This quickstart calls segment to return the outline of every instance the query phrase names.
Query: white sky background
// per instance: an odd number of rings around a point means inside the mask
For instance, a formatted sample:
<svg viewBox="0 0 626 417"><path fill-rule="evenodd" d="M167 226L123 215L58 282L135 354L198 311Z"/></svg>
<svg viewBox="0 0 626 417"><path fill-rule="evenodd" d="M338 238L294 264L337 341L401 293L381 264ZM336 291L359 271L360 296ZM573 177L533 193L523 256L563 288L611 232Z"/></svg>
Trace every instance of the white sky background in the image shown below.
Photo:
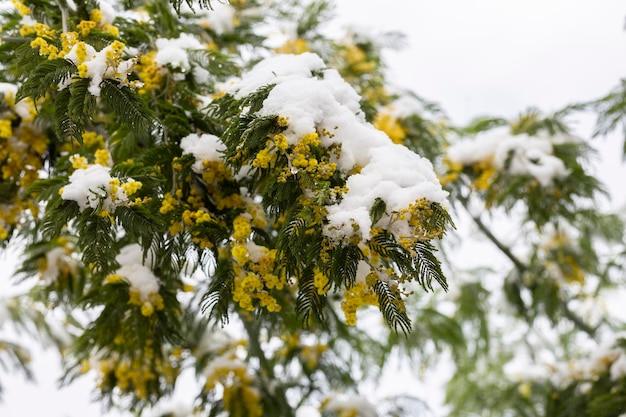
<svg viewBox="0 0 626 417"><path fill-rule="evenodd" d="M341 22L367 27L368 32L396 30L407 34L407 46L402 51L386 53L386 59L391 69L391 78L397 86L409 88L425 98L439 103L455 123L462 124L479 115L513 117L530 106L534 106L546 112L557 110L568 104L601 97L617 85L621 77L626 77L626 34L623 30L626 14L626 3L622 0L583 1L574 0L336 0ZM72 389L58 390L55 383L58 373L54 355L36 356L33 362L41 385L24 384L21 376L6 375L2 369L0 379L5 387L4 400L0 404L0 416L11 417L46 415L52 417L80 417L101 415L99 405L89 403L91 386L86 381L79 381ZM606 182L618 177L624 178L625 171L621 166L621 135L614 135L606 139L596 138L594 144L602 146L602 160L597 170ZM6 270L13 260L0 252L0 280L6 281ZM612 189L621 204L624 200L624 186L614 181ZM579 123L581 127L579 134L584 135L590 132L589 118ZM0 291L7 286L0 281Z"/></svg>

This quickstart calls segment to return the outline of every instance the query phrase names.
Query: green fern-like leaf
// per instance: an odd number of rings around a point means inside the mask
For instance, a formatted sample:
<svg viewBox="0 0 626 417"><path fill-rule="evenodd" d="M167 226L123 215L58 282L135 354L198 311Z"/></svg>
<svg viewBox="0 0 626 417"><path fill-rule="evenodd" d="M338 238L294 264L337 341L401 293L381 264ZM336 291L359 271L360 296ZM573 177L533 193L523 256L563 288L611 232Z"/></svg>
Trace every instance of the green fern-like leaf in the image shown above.
<svg viewBox="0 0 626 417"><path fill-rule="evenodd" d="M70 140L75 139L79 141L82 140L81 134L82 132L82 126L72 117L68 111L71 95L69 88L66 88L57 94L54 100L54 112L55 132L57 136L63 140L68 139Z"/></svg>
<svg viewBox="0 0 626 417"><path fill-rule="evenodd" d="M256 91L247 96L241 100L240 107L242 109L249 108L249 114L254 114L261 110L264 101L269 95L272 90L275 86L274 84L267 84L269 85L260 88Z"/></svg>
<svg viewBox="0 0 626 417"><path fill-rule="evenodd" d="M184 0L185 3L193 10L195 6L200 6L200 8L211 9L212 11L211 0L197 0L197 4L195 0ZM180 14L180 9L183 3L183 0L169 0L171 4L178 14Z"/></svg>
<svg viewBox="0 0 626 417"><path fill-rule="evenodd" d="M430 230L441 230L445 232L449 226L455 228L454 222L453 221L447 210L446 210L438 203L431 203L430 207L433 213L431 217L428 219L428 223L427 228Z"/></svg>
<svg viewBox="0 0 626 417"><path fill-rule="evenodd" d="M381 219L384 214L386 210L386 203L381 198L376 198L370 209L370 216L372 227Z"/></svg>
<svg viewBox="0 0 626 417"><path fill-rule="evenodd" d="M245 115L240 117L233 129L228 129L224 135L223 140L227 148L226 155L226 161L237 171L244 164L252 161L258 152L264 148L268 137L273 133L277 133L276 120L275 116L258 117Z"/></svg>
<svg viewBox="0 0 626 417"><path fill-rule="evenodd" d="M288 177L286 181L280 181L277 176L271 176L264 185L263 191L263 205L271 216L279 217L285 213L293 203L301 194L301 190L296 177L292 176Z"/></svg>
<svg viewBox="0 0 626 417"><path fill-rule="evenodd" d="M201 50L188 51L190 60L197 63L197 64L206 69L214 76L231 76L239 74L239 67L233 62L232 62L228 56L217 51Z"/></svg>
<svg viewBox="0 0 626 417"><path fill-rule="evenodd" d="M165 226L159 217L152 215L149 210L147 210L142 207L132 207L118 206L113 213L115 218L123 227L127 234L138 237L143 241L149 241L153 240L154 236L164 232Z"/></svg>
<svg viewBox="0 0 626 417"><path fill-rule="evenodd" d="M356 280L356 276L359 262L364 256L360 249L354 245L348 245L344 246L339 246L331 251L331 258L330 267L328 273L329 280L331 281L336 289L343 288L348 288L353 286Z"/></svg>
<svg viewBox="0 0 626 417"><path fill-rule="evenodd" d="M162 121L164 128L167 129L168 136L175 138L181 138L191 133L192 133L192 127L188 116L185 109L164 101L158 103L158 112L161 116L160 118Z"/></svg>
<svg viewBox="0 0 626 417"><path fill-rule="evenodd" d="M203 222L194 226L191 230L192 234L197 237L204 238L208 240L216 245L225 241L230 237L230 233L223 227L219 223L215 222Z"/></svg>
<svg viewBox="0 0 626 417"><path fill-rule="evenodd" d="M285 265L289 274L298 274L303 266L298 261L304 249L305 237L305 232L307 225L306 220L300 217L296 217L288 222L284 228L279 233L276 246L280 257L285 260Z"/></svg>
<svg viewBox="0 0 626 417"><path fill-rule="evenodd" d="M298 282L298 294L296 302L296 314L301 319L305 326L309 325L312 318L316 319L320 322L325 322L325 318L324 309L326 301L326 298L318 293L314 283L314 276L312 268L308 268L303 273Z"/></svg>
<svg viewBox="0 0 626 417"><path fill-rule="evenodd" d="M234 273L230 261L226 260L219 260L216 268L215 273L208 290L203 296L201 300L201 309L204 314L209 309L211 316L216 318L223 324L227 324L229 320L229 308L232 297L234 282Z"/></svg>
<svg viewBox="0 0 626 417"><path fill-rule="evenodd" d="M411 322L404 309L403 304L401 308L400 306L402 302L394 291L390 288L389 283L382 281L378 281L373 287L374 292L377 294L379 303L380 310L389 326L397 332L399 327L405 335L411 331Z"/></svg>
<svg viewBox="0 0 626 417"><path fill-rule="evenodd" d="M31 71L35 70L42 60L48 60L44 57L40 56L38 48L31 48L29 39L25 37L25 41L15 49L13 62L11 63L13 71L20 74L27 74Z"/></svg>
<svg viewBox="0 0 626 417"><path fill-rule="evenodd" d="M42 224L41 231L44 237L48 239L53 239L59 236L61 232L69 222L79 216L79 208L75 201L64 200L59 197L48 202L46 213Z"/></svg>
<svg viewBox="0 0 626 417"><path fill-rule="evenodd" d="M413 260L409 252L397 243L393 235L385 231L374 236L370 241L370 245L373 250L384 258L386 258L396 265L400 272L406 275L413 276L417 274L414 268Z"/></svg>
<svg viewBox="0 0 626 417"><path fill-rule="evenodd" d="M105 217L94 215L89 210L85 210L80 217L78 227L81 232L79 235L78 245L83 251L83 261L86 265L90 265L94 271L107 271L114 261L116 251L114 245L116 239L109 219Z"/></svg>
<svg viewBox="0 0 626 417"><path fill-rule="evenodd" d="M147 134L155 127L155 118L145 102L128 87L115 80L109 79L104 79L101 84L101 96L103 103L113 111L121 123L128 125L135 132Z"/></svg>
<svg viewBox="0 0 626 417"><path fill-rule="evenodd" d="M299 38L304 38L309 31L313 31L323 22L330 20L331 16L331 9L329 1L313 1L306 7L297 23L296 33Z"/></svg>
<svg viewBox="0 0 626 417"><path fill-rule="evenodd" d="M70 115L82 129L92 117L95 111L96 103L95 97L88 91L91 80L89 79L81 78L70 84L69 89L71 96L69 101L67 110Z"/></svg>
<svg viewBox="0 0 626 417"><path fill-rule="evenodd" d="M63 59L56 59L52 60L47 60L38 65L29 75L28 79L20 86L16 95L16 102L26 97L30 97L35 101L44 96L51 89L56 90L58 85L64 82L74 74L77 70L76 66L70 61Z"/></svg>
<svg viewBox="0 0 626 417"><path fill-rule="evenodd" d="M66 176L59 176L55 177L43 179L38 180L34 183L27 189L27 193L31 195L35 195L40 201L48 201L55 197L59 196L59 190L68 183L68 179Z"/></svg>
<svg viewBox="0 0 626 417"><path fill-rule="evenodd" d="M445 277L442 271L440 262L433 253L436 249L428 242L418 242L415 246L416 255L415 258L415 263L417 267L418 276L417 278L419 283L426 289L433 290L432 283L433 280L437 281L442 288L446 291L448 290L448 285Z"/></svg>
<svg viewBox="0 0 626 417"><path fill-rule="evenodd" d="M21 370L28 379L32 379L33 376L32 371L29 365L31 355L30 355L28 350L24 347L8 340L0 339L0 345L3 349L0 349L0 367L6 369L17 368ZM3 387L0 383L0 400L2 397L3 391Z"/></svg>

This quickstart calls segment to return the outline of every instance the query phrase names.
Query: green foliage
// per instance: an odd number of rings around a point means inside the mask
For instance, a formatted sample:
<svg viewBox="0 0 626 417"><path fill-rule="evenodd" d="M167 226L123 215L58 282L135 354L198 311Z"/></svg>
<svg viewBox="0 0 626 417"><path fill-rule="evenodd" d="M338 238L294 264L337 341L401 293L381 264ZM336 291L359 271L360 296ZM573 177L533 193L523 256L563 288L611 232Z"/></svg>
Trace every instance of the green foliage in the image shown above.
<svg viewBox="0 0 626 417"><path fill-rule="evenodd" d="M33 286L26 295L0 301L0 318L62 351L66 384L94 379L95 397L105 405L140 415L175 392L181 373L195 371L196 409L200 415L237 417L290 416L313 407L323 416L366 415L404 416L428 413L424 397L398 394L371 404L356 393L375 385L397 359L424 379L430 367L452 358L453 376L445 387L450 416L618 416L625 412L625 379L619 368L625 348L617 342L593 368L553 383L564 362L574 367L609 335L625 328L615 317L595 317L580 307L624 283L623 218L598 209L605 188L591 172L593 144L571 138L565 119L590 106L600 113L596 134L604 134L624 124L624 87L593 103L569 106L548 116L533 107L512 121L486 115L463 126L452 125L438 105L411 92L389 92L380 47L401 41L397 36L348 32L343 39L330 39L322 29L334 9L330 1L233 2L136 0L118 4L114 21L100 15L95 1L80 2L73 8L45 0L24 3L40 26L30 27L21 7L2 15L0 126L0 245L25 245L18 277ZM397 177L376 195L353 196L352 184L369 175L368 163L380 149L368 148L370 124L388 134L371 138L379 147L396 141L433 162L450 198L401 200L420 185L442 192L435 180L416 185ZM272 113L280 83L302 76L302 80L329 83L344 78L360 96L361 107L346 84L331 84L341 109L356 119L354 131L364 148L348 149L348 137L339 140L348 116L336 114L306 114L314 125L303 132L293 107L288 115ZM479 138L494 128L527 142L507 148L500 165L493 154L466 164L451 159L448 150L460 137ZM319 54L327 67L300 71L291 55L254 90L237 90L258 61L280 54ZM495 254L478 252L476 268L463 266L453 222L474 222L470 245L490 244ZM0 337L0 366L30 371L26 349ZM546 367L544 374L511 376L505 366L525 353L532 369ZM537 168L563 167L550 179L519 169L520 160ZM122 49L99 58L76 53L80 45L98 52L113 44ZM360 205L341 222L331 216L344 203ZM266 29L293 36L276 48ZM302 92L303 113L318 101ZM541 155L524 152L542 140ZM498 268L488 266L502 254ZM547 351L554 363L542 363ZM76 58L64 59L73 47ZM60 314L64 325L51 321ZM514 238L502 235L515 228Z"/></svg>
<svg viewBox="0 0 626 417"><path fill-rule="evenodd" d="M234 275L231 263L224 259L218 261L213 278L207 292L202 296L202 313L209 311L211 316L219 319L222 324L227 324L229 320L229 313L230 301L232 298Z"/></svg>
<svg viewBox="0 0 626 417"><path fill-rule="evenodd" d="M76 66L70 61L58 58L60 59L47 60L40 63L35 69L31 71L27 79L20 87L16 96L16 100L18 101L27 97L31 97L36 102L52 90L56 90L56 86L62 85L77 72Z"/></svg>
<svg viewBox="0 0 626 417"><path fill-rule="evenodd" d="M318 290L314 283L314 272L310 269L303 271L303 272L299 281L299 290L298 297L296 301L296 313L301 319L305 326L310 324L314 318L315 319L322 323L326 321L325 313L324 313L326 306L326 299L318 293Z"/></svg>
<svg viewBox="0 0 626 417"><path fill-rule="evenodd" d="M13 370L18 369L24 373L29 379L32 378L32 373L28 365L30 361L30 356L26 350L20 345L10 341L0 340L0 365L4 369L8 370L9 369ZM0 383L0 395L2 395L2 386Z"/></svg>
<svg viewBox="0 0 626 417"><path fill-rule="evenodd" d="M585 392L580 394L582 384L578 383L573 383L563 389L556 389L547 396L547 403L546 414L561 417L575 417L573 416L598 417L602 416L611 417L617 417L626 411L626 393L623 379L616 384L611 379L609 375L604 375L588 387L584 388Z"/></svg>
<svg viewBox="0 0 626 417"><path fill-rule="evenodd" d="M117 124L126 125L136 134L143 135L151 134L151 130L157 128L154 124L154 117L145 102L138 97L128 86L122 85L117 81L109 79L104 79L101 85L101 95L104 105L113 112L117 118Z"/></svg>
<svg viewBox="0 0 626 417"><path fill-rule="evenodd" d="M621 125L623 133L626 139L626 125L625 121L626 109L626 80L622 80L620 85L607 95L591 103L591 107L596 111L598 116L594 136L605 135L615 130ZM626 140L625 138L623 149L626 156Z"/></svg>

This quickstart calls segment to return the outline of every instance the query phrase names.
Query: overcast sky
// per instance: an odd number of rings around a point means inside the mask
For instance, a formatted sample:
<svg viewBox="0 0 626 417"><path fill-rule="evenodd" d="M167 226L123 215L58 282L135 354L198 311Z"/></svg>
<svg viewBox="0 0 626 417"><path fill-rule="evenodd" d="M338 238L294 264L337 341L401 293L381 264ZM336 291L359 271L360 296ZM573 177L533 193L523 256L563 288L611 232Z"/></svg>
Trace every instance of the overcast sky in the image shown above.
<svg viewBox="0 0 626 417"><path fill-rule="evenodd" d="M600 97L618 84L620 78L626 76L626 35L623 30L626 13L626 2L619 0L585 1L579 0L337 0L341 21L366 27L370 30L398 30L407 34L407 46L403 51L386 54L394 83L413 90L425 98L439 103L454 122L463 123L476 116L485 114L512 117L532 105L546 111L556 110L568 104ZM72 417L95 416L100 413L97 405L88 406L90 388L86 383L71 390L57 391L54 387L54 356L35 357L35 368L46 372L39 372L42 383L41 387L23 386L19 377L0 375L5 388L4 402L0 403L0 415L10 417L38 415L45 409L45 415L52 417ZM619 148L622 139L616 135L601 142L604 149L602 175L608 177L621 171ZM0 257L0 264L7 262L5 257Z"/></svg>
<svg viewBox="0 0 626 417"><path fill-rule="evenodd" d="M398 30L408 35L408 46L400 52L388 54L388 62L398 83L410 87L420 95L440 103L454 121L461 123L481 114L513 116L529 106L537 106L547 111L554 110L572 102L597 98L610 90L626 73L626 37L623 32L626 4L621 0L606 0L594 2L583 0L445 0L432 1L412 0L339 0L337 9L346 21L358 18L358 24L377 30Z"/></svg>

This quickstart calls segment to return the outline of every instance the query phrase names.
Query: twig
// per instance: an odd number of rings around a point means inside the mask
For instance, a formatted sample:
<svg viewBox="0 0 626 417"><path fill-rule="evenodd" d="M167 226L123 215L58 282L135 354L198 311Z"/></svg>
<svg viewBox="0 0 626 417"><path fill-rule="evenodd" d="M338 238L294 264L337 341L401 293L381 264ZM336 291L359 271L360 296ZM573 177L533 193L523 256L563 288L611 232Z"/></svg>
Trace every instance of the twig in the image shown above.
<svg viewBox="0 0 626 417"><path fill-rule="evenodd" d="M467 206L468 202L468 198L463 196L459 196L459 201L483 234L512 262L520 274L529 270L529 267L518 259L512 252L510 248L502 243L483 222L481 218L472 214ZM560 300L559 305L564 317L571 321L577 328L593 338L595 337L596 329L588 325L584 320L571 310L566 300Z"/></svg>
<svg viewBox="0 0 626 417"><path fill-rule="evenodd" d="M286 417L296 417L292 408L287 400L285 390L276 384L275 386L275 376L273 366L268 360L259 341L259 331L260 329L250 317L240 313L240 318L248 336L249 342L249 351L250 355L257 358L262 369L266 374L264 384L267 388L267 392L271 394L270 398L266 397L263 399L266 401L272 401L278 408L278 415Z"/></svg>

